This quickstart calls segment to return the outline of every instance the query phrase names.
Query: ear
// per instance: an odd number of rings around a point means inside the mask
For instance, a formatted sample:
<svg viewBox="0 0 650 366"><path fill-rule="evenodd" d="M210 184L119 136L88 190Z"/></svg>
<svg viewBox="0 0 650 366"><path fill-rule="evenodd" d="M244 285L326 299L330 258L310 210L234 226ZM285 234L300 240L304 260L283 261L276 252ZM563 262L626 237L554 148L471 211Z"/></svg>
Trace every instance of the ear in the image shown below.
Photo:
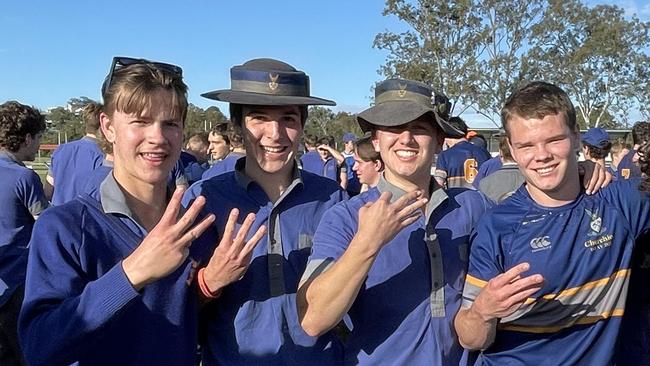
<svg viewBox="0 0 650 366"><path fill-rule="evenodd" d="M106 113L102 112L100 115L100 124L101 130L104 135L106 139L109 143L115 143L115 132L114 125L112 121L108 115Z"/></svg>
<svg viewBox="0 0 650 366"><path fill-rule="evenodd" d="M371 141L375 152L380 152L379 143L377 135L377 131L376 129L372 129L371 134Z"/></svg>
<svg viewBox="0 0 650 366"><path fill-rule="evenodd" d="M436 135L436 148L435 146L434 152L435 154L439 154L442 150L443 145L445 141L445 139L444 135L445 134L439 133L437 134Z"/></svg>
<svg viewBox="0 0 650 366"><path fill-rule="evenodd" d="M517 164L519 163L517 154L515 151L515 150L511 144L509 137L506 137L509 149L510 149L510 152L513 159Z"/></svg>
<svg viewBox="0 0 650 366"><path fill-rule="evenodd" d="M383 161L381 160L377 160L373 162L373 167L376 172L380 172L383 171Z"/></svg>

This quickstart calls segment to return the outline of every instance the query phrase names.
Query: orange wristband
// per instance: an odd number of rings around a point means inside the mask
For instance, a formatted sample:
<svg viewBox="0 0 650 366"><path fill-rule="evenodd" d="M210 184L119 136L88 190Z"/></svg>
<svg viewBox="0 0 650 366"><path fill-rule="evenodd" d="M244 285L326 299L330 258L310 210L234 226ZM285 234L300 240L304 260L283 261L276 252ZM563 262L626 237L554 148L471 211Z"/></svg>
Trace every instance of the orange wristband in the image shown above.
<svg viewBox="0 0 650 366"><path fill-rule="evenodd" d="M205 282L204 273L205 267L200 269L199 270L197 274L197 281L202 294L207 298L213 299L219 297L220 293L221 295L221 290L214 292L211 291Z"/></svg>

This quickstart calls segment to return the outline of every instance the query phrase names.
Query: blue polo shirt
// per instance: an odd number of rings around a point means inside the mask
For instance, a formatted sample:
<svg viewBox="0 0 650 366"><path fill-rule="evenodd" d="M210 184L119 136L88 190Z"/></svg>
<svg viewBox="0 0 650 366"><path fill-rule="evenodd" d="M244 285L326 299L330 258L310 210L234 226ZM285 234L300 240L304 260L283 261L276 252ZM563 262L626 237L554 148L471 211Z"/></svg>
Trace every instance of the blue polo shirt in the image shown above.
<svg viewBox="0 0 650 366"><path fill-rule="evenodd" d="M640 178L642 175L639 166L633 162L633 158L637 151L635 150L630 150L627 154L623 156L617 167L616 174L617 179L621 179Z"/></svg>
<svg viewBox="0 0 650 366"><path fill-rule="evenodd" d="M495 156L486 161L479 166L478 172L474 179L473 184L474 188L479 189L481 180L486 177L500 169L503 165L500 156Z"/></svg>
<svg viewBox="0 0 650 366"><path fill-rule="evenodd" d="M208 179L221 174L228 172L234 171L236 163L240 158L244 157L243 154L231 152L223 159L214 163L211 167L204 172L201 179Z"/></svg>
<svg viewBox="0 0 650 366"><path fill-rule="evenodd" d="M92 171L102 164L104 156L95 139L91 137L85 136L78 140L63 144L57 147L54 151L52 155L51 165L48 174L54 178L54 191L52 199L52 205L61 205L71 200L81 193L86 184L86 179Z"/></svg>
<svg viewBox="0 0 650 366"><path fill-rule="evenodd" d="M204 252L203 265L207 263L223 231L230 212L234 207L240 210L239 223L250 213L256 213L256 219L249 233L249 237L263 224L268 228L266 236L260 241L254 250L251 264L243 278L225 288L220 297L210 302L202 311L205 317L200 321L207 328L207 338L203 350L203 365L336 365L341 363L341 346L333 334L328 333L318 338L308 336L302 329L298 319L296 304L296 293L298 282L305 268L311 248L313 235L324 212L338 202L345 199L346 195L335 182L295 168L292 183L276 202L271 202L261 187L244 174L245 159L240 159L235 170L194 184L186 193L183 201L185 206L199 195L204 195L207 199L203 214L214 213L216 217L215 225L194 242L193 247Z"/></svg>
<svg viewBox="0 0 650 366"><path fill-rule="evenodd" d="M28 168L11 153L7 151L0 151L0 203L2 210L0 217L0 308L6 303L17 288L25 282L25 272L27 264L28 246L35 220L34 216L38 215L50 205L44 195L42 184L37 174Z"/></svg>
<svg viewBox="0 0 650 366"><path fill-rule="evenodd" d="M148 285L138 292L131 285L122 268L122 260L131 254L148 233L136 222L116 181L111 173L96 190L80 196L68 203L48 210L38 219L32 236L24 301L19 320L19 334L25 357L30 365L61 365L75 363L81 365L194 365L197 343L196 289L192 284L194 269L193 252L178 269L166 277Z"/></svg>
<svg viewBox="0 0 650 366"><path fill-rule="evenodd" d="M180 159L184 167L186 167L191 163L196 163L197 161L196 157L193 155L185 151L181 151L179 159Z"/></svg>
<svg viewBox="0 0 650 366"><path fill-rule="evenodd" d="M546 364L561 365L612 365L626 299L630 273L631 256L636 238L650 228L650 200L638 191L634 181L616 181L593 195L580 194L575 201L560 207L550 208L538 205L530 196L525 184L512 196L486 214L477 225L472 241L469 269L463 294L465 307L469 307L481 289L492 278L523 262L531 263L527 274L541 273L545 280L544 287L527 300L525 304L511 315L499 320L495 341L482 355L482 365L526 365Z"/></svg>
<svg viewBox="0 0 650 366"><path fill-rule="evenodd" d="M359 193L361 188L361 184L358 179L357 175L353 168L355 161L353 152L351 153L341 152L345 159L344 161L347 171L347 186L346 191L351 195L355 195Z"/></svg>
<svg viewBox="0 0 650 366"><path fill-rule="evenodd" d="M337 160L330 156L326 161L321 161L322 167L322 171L320 175L324 177L335 181L339 181L339 171L340 173L339 166Z"/></svg>
<svg viewBox="0 0 650 366"><path fill-rule="evenodd" d="M353 327L346 341L344 365L464 365L469 356L459 344L453 325L453 319L460 306L463 283L467 267L469 234L476 221L493 204L479 191L456 188L446 191L439 188L432 193L426 209L426 215L397 234L394 239L383 247L377 257L348 314ZM393 192L393 201L406 193L387 182L382 176L377 186L336 206L325 214L314 237L314 245L303 280L318 274L342 256L358 230L358 210L367 203L376 201L383 191Z"/></svg>
<svg viewBox="0 0 650 366"><path fill-rule="evenodd" d="M188 180L189 186L197 181L202 179L203 174L210 168L209 164L207 162L202 164L195 162L191 162L184 166L184 174Z"/></svg>
<svg viewBox="0 0 650 366"><path fill-rule="evenodd" d="M322 175L322 160L319 153L315 151L309 151L301 156L300 160L301 168L305 171L313 173L318 175Z"/></svg>
<svg viewBox="0 0 650 366"><path fill-rule="evenodd" d="M473 188L472 184L482 163L491 158L488 152L483 148L470 143L467 141L461 141L450 148L440 153L437 158L435 176L442 179L446 180L447 188L462 187L469 188Z"/></svg>

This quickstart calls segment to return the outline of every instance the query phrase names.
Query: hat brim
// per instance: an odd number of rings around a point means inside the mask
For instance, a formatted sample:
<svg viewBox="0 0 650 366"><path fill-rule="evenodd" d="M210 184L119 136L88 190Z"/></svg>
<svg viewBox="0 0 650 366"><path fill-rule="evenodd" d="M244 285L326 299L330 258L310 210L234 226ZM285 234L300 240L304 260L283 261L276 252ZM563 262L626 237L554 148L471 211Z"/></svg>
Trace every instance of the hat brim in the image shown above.
<svg viewBox="0 0 650 366"><path fill-rule="evenodd" d="M463 137L465 134L448 124L444 119L439 116L433 108L429 108L417 102L405 100L403 101L387 101L376 105L362 112L357 116L357 120L362 130L366 132L370 130L372 125L390 127L403 125L419 118L427 114L431 114L434 118L438 127L442 130L446 137L452 137L456 138Z"/></svg>
<svg viewBox="0 0 650 366"><path fill-rule="evenodd" d="M270 106L289 105L321 105L334 106L337 104L333 101L316 97L309 96L309 97L294 96L272 95L259 93L228 90L218 90L201 94L201 96L209 99L236 104L253 105L266 105Z"/></svg>

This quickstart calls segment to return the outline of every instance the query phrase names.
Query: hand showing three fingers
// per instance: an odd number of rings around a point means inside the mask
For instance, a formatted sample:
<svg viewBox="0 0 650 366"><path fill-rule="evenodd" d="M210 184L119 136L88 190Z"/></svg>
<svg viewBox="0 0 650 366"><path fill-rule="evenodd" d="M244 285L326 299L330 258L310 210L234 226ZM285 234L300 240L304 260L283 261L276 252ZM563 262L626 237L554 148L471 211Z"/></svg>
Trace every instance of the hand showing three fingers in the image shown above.
<svg viewBox="0 0 650 366"><path fill-rule="evenodd" d="M359 225L357 236L366 245L368 245L370 250L378 252L382 247L393 239L397 233L417 220L423 213L421 208L427 204L427 199L422 196L421 192L416 190L408 193L391 203L392 194L389 192L383 192L377 201L368 203L359 210Z"/></svg>
<svg viewBox="0 0 650 366"><path fill-rule="evenodd" d="M199 196L182 216L178 219L184 189L179 188L174 193L160 221L143 240L133 253L123 260L122 264L125 274L136 290L140 290L146 285L166 276L175 270L184 262L188 255L191 242L205 231L215 219L214 215L209 215L196 225L191 227L205 203L205 197Z"/></svg>
<svg viewBox="0 0 650 366"><path fill-rule="evenodd" d="M258 243L264 236L266 232L266 228L264 225L260 226L253 236L247 241L246 238L255 220L255 214L249 213L246 217L237 233L235 235L235 226L239 213L239 209L232 209L229 215L221 241L215 250L208 264L204 270L204 276L205 282L211 292L217 292L226 286L242 278L250 264L253 250Z"/></svg>

